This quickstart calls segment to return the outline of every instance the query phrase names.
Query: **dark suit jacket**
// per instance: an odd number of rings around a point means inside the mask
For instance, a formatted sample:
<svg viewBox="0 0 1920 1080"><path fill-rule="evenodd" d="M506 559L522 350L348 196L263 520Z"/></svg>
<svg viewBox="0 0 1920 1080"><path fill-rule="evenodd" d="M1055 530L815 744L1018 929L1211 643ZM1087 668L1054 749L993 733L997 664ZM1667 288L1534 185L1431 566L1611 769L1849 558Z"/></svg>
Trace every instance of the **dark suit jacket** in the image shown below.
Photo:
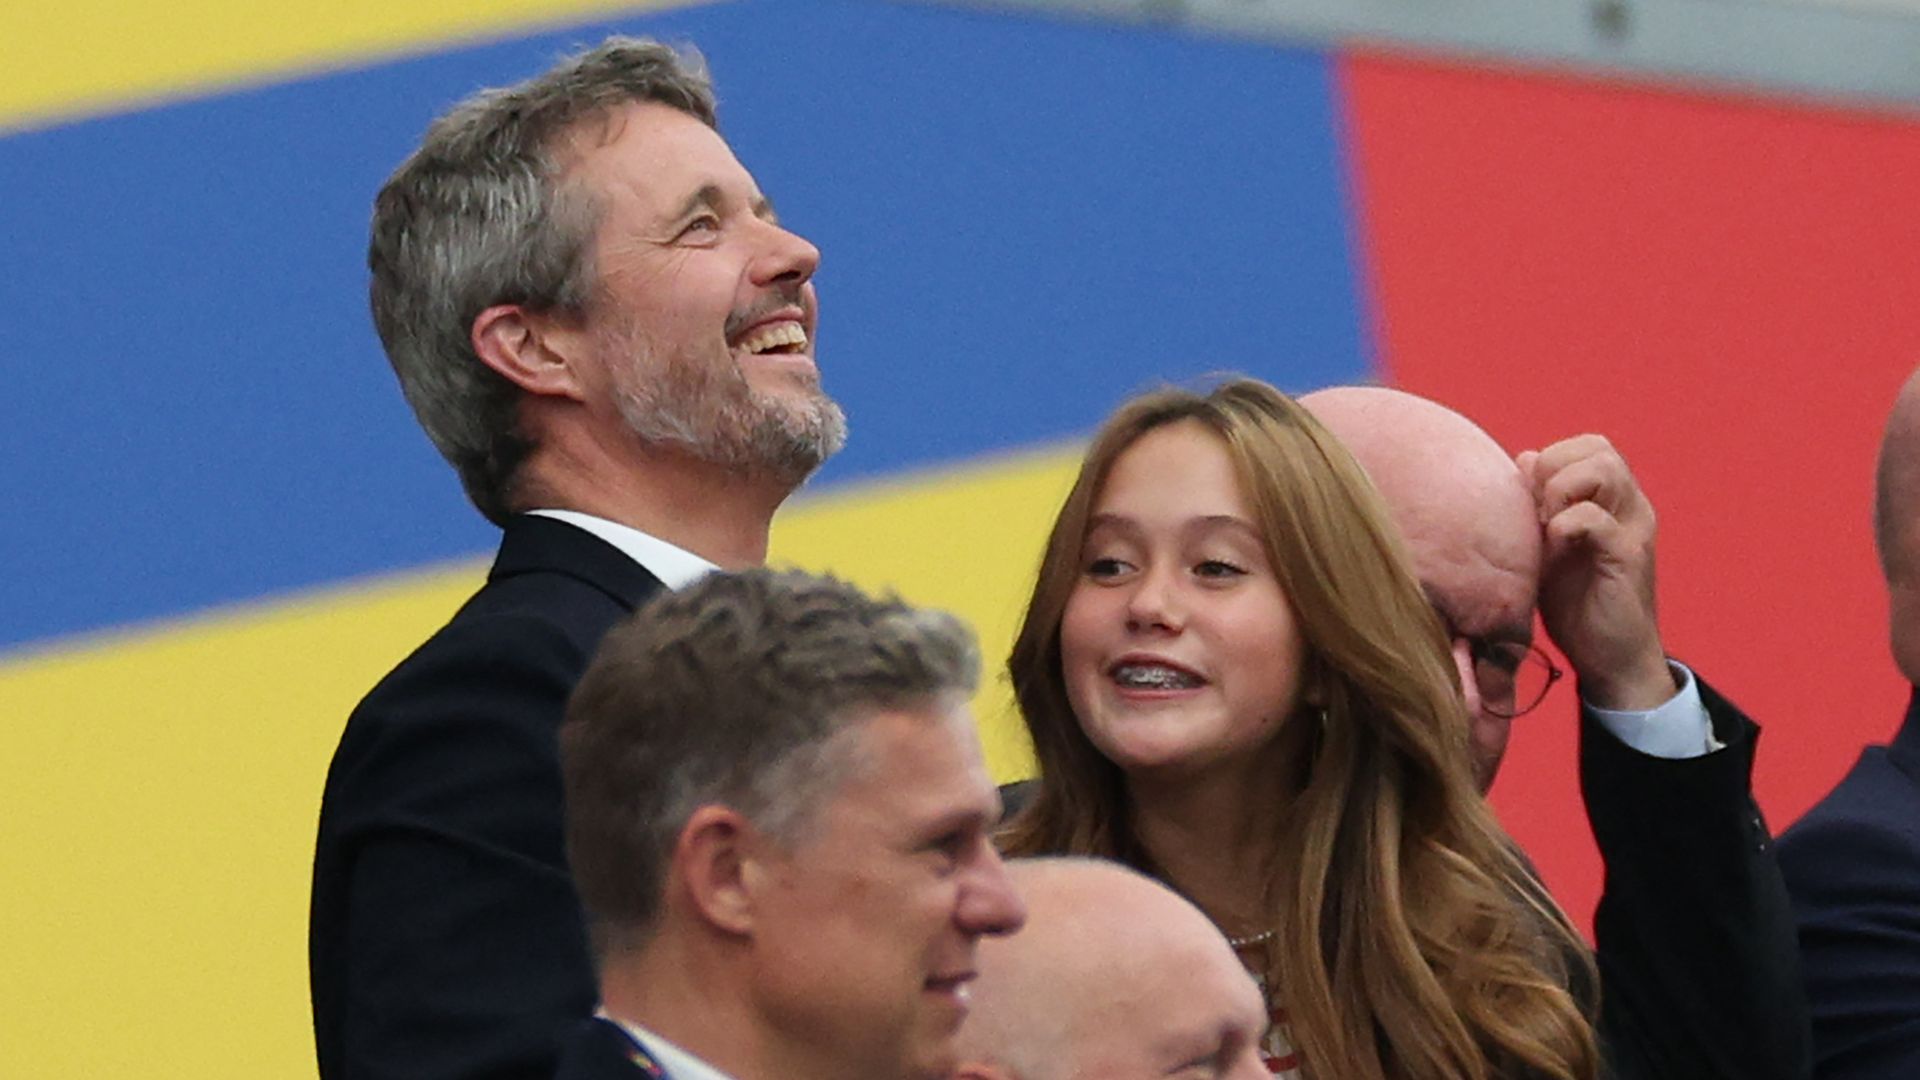
<svg viewBox="0 0 1920 1080"><path fill-rule="evenodd" d="M310 929L310 970L320 1075L326 1080L549 1078L566 1023L589 1017L597 997L580 907L564 859L556 733L569 694L604 633L661 585L619 550L567 523L524 515L510 521L486 585L438 632L375 687L351 716L327 777L317 842Z"/></svg>
<svg viewBox="0 0 1920 1080"><path fill-rule="evenodd" d="M1628 748L1589 714L1581 719L1581 783L1591 824L1605 865L1605 885L1595 918L1596 960L1601 972L1602 1009L1598 1029L1612 1077L1622 1080L1794 1080L1810 1075L1811 1040L1789 903L1766 825L1752 799L1750 777L1759 728L1701 679L1698 687L1722 750L1682 761L1656 758Z"/></svg>
<svg viewBox="0 0 1920 1080"><path fill-rule="evenodd" d="M1601 976L1601 1013L1597 1027L1611 1080L1800 1080L1808 1075L1809 1043L1806 1001L1800 987L1791 914L1766 828L1750 796L1750 776L1758 727L1701 679L1698 687L1722 750L1697 758L1673 762L1630 749L1583 710L1580 782L1606 868L1606 887L1596 915L1596 960ZM1030 781L1001 788L1009 816L1030 798Z"/></svg>
<svg viewBox="0 0 1920 1080"><path fill-rule="evenodd" d="M623 1029L607 1019L595 1018L579 1025L570 1032L562 1049L559 1065L552 1080L670 1080L670 1076L648 1057L643 1049L636 1059L637 1046Z"/></svg>
<svg viewBox="0 0 1920 1080"><path fill-rule="evenodd" d="M1812 1000L1817 1074L1822 1080L1906 1080L1920 1076L1920 689L1915 690L1906 719L1890 745L1868 747L1843 782L1780 838L1780 859L1795 906L1808 996Z"/></svg>

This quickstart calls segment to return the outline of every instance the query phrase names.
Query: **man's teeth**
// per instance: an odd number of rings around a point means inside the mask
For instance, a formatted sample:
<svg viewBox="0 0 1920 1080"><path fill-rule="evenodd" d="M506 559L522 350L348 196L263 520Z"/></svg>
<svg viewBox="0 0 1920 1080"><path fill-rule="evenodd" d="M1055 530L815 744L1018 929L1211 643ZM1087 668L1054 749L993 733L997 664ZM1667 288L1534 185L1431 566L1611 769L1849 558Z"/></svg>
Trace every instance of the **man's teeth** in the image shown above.
<svg viewBox="0 0 1920 1080"><path fill-rule="evenodd" d="M1125 664L1116 668L1113 673L1116 681L1125 687L1160 689L1181 689L1197 687L1201 681L1190 673L1175 668L1152 664Z"/></svg>
<svg viewBox="0 0 1920 1080"><path fill-rule="evenodd" d="M757 354L786 346L804 347L807 343L807 334L799 322L786 321L758 328L741 340L740 347L748 353Z"/></svg>

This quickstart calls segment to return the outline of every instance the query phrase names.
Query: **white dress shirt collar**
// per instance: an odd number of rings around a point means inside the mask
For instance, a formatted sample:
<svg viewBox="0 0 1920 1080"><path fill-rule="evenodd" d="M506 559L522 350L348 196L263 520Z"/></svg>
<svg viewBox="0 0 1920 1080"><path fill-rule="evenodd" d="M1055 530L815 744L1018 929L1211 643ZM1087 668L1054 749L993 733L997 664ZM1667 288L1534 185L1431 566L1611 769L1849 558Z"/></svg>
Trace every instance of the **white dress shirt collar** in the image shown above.
<svg viewBox="0 0 1920 1080"><path fill-rule="evenodd" d="M730 1076L643 1026L610 1015L602 1008L595 1014L620 1027L646 1050L665 1071L671 1080L733 1080Z"/></svg>
<svg viewBox="0 0 1920 1080"><path fill-rule="evenodd" d="M554 509L527 510L528 515L549 518L567 523L588 532L620 550L658 579L669 590L679 590L718 567L713 563L687 550L623 524L577 511Z"/></svg>

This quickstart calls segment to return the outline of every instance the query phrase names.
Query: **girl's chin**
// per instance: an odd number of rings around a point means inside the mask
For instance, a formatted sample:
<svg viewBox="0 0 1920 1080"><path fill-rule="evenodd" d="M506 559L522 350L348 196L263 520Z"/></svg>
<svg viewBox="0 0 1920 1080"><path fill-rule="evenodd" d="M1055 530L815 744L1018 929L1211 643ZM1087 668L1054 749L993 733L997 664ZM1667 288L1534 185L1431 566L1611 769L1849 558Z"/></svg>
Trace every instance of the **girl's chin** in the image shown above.
<svg viewBox="0 0 1920 1080"><path fill-rule="evenodd" d="M1188 785L1212 778L1223 778L1248 771L1257 752L1244 747L1197 746L1190 743L1145 743L1134 741L1123 744L1117 743L1099 747L1105 757L1118 767L1133 788L1163 788Z"/></svg>
<svg viewBox="0 0 1920 1080"><path fill-rule="evenodd" d="M1162 779L1200 773L1213 757L1198 748L1180 745L1135 746L1116 747L1106 753L1108 758L1125 774L1131 777Z"/></svg>

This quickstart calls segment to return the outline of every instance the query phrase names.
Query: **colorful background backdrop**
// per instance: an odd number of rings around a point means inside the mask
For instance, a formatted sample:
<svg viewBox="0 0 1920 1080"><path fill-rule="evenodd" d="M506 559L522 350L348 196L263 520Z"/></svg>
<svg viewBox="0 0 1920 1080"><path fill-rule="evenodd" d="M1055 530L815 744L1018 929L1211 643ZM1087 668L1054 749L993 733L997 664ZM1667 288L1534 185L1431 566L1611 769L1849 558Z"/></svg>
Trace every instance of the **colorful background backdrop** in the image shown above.
<svg viewBox="0 0 1920 1080"><path fill-rule="evenodd" d="M1893 390L1920 359L1920 125L1914 117L1343 46L1287 46L1202 38L1170 29L864 0L755 0L687 7L540 0L334 4L312 11L208 0L165 6L74 0L0 11L0 357L10 383L0 408L0 928L0 1077L312 1075L304 938L312 839L323 772L352 702L452 611L478 580L494 540L407 414L365 315L364 232L371 194L435 114L476 87L519 79L614 29L694 42L712 62L727 135L791 224L823 248L821 366L854 425L851 445L776 523L775 560L830 570L968 615L1001 657L1080 439L1122 398L1160 381L1242 370L1292 390L1377 379L1454 403L1516 451L1584 430L1608 433L1636 468L1661 513L1661 594L1668 641L1766 726L1756 784L1776 828L1794 819L1895 722L1907 689L1887 659L1868 521L1872 451ZM1571 693L1521 721L1494 802L1565 902L1584 917L1600 883L1573 782ZM992 680L978 704L994 770L1012 779L1029 764L1003 686Z"/></svg>

